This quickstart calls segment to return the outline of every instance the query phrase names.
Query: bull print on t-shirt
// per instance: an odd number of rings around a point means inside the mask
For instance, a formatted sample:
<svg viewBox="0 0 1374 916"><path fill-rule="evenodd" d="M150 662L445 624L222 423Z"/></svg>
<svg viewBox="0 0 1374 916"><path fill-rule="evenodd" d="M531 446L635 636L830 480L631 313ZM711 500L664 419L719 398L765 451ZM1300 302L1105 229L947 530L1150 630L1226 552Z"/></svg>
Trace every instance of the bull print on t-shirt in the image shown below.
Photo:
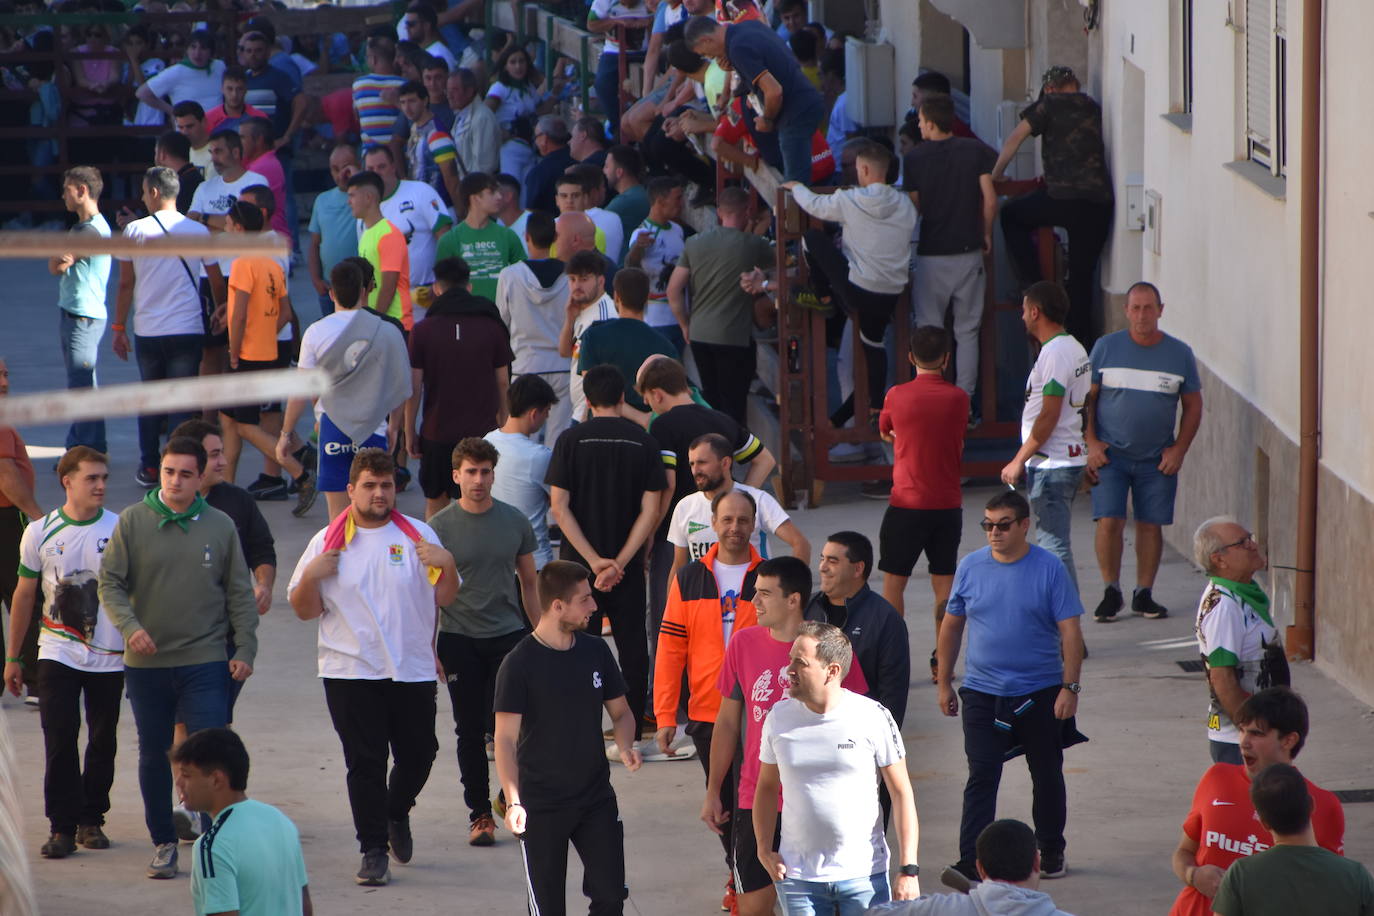
<svg viewBox="0 0 1374 916"><path fill-rule="evenodd" d="M65 627L80 634L83 641L89 643L94 634L99 614L99 605L96 574L89 570L78 570L58 580L54 595L50 616Z"/></svg>

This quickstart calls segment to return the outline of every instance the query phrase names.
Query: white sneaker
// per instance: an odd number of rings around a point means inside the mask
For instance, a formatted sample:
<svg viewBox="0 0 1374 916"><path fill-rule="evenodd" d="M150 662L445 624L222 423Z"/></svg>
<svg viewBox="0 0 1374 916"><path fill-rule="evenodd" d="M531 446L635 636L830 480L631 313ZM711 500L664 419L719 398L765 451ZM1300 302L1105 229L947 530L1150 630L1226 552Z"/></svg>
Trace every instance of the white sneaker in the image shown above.
<svg viewBox="0 0 1374 916"><path fill-rule="evenodd" d="M664 754L659 748L655 738L648 738L637 742L635 746L638 750L644 762L659 762L689 760L696 758L696 746L689 740L684 744L677 740L670 746L671 754ZM613 743L607 746L606 754L609 761L621 761L621 753L618 745Z"/></svg>
<svg viewBox="0 0 1374 916"><path fill-rule="evenodd" d="M864 447L858 443L840 442L829 448L828 456L830 463L858 463L864 461L866 456Z"/></svg>

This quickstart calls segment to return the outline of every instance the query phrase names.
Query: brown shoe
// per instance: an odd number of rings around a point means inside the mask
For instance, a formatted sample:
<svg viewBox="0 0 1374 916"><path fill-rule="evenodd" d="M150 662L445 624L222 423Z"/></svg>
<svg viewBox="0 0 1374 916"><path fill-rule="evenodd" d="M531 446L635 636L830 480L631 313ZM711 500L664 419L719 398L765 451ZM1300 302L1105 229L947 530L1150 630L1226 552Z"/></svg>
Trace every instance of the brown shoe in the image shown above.
<svg viewBox="0 0 1374 916"><path fill-rule="evenodd" d="M496 824L490 814L483 814L472 821L470 827L469 844L473 846L485 847L494 845L495 839Z"/></svg>

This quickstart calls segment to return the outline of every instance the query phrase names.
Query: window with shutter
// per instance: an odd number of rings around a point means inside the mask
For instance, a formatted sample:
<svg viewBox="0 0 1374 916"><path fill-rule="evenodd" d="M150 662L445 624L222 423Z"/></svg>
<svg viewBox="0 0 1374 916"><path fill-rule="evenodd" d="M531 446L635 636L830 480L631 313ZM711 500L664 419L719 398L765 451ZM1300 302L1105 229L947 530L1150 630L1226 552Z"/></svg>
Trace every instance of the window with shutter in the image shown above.
<svg viewBox="0 0 1374 916"><path fill-rule="evenodd" d="M1248 158L1268 168L1272 168L1271 90L1273 79L1271 55L1274 35L1273 11L1276 0L1245 0L1245 121Z"/></svg>

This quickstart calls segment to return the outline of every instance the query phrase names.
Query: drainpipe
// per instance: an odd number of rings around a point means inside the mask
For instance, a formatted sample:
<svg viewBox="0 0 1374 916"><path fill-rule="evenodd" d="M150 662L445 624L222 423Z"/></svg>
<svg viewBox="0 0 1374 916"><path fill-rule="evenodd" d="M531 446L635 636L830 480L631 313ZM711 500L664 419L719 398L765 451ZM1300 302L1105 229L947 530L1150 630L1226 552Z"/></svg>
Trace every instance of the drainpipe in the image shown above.
<svg viewBox="0 0 1374 916"><path fill-rule="evenodd" d="M1299 326L1300 418L1299 475L1294 623L1286 629L1285 646L1290 660L1311 660L1314 656L1319 436L1319 385L1320 363L1319 333L1320 275L1321 99L1323 0L1303 0L1302 29L1300 160L1302 164L1299 192L1300 223Z"/></svg>

